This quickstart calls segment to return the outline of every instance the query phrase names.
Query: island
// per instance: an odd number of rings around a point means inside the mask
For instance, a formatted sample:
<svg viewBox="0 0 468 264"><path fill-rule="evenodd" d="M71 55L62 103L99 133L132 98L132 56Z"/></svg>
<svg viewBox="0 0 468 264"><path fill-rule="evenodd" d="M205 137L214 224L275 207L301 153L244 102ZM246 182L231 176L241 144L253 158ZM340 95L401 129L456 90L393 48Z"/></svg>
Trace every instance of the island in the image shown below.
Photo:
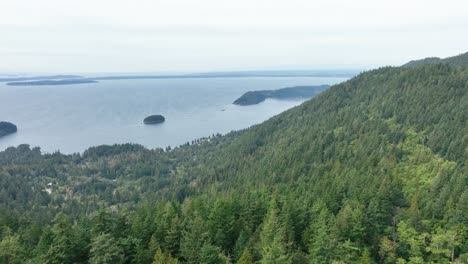
<svg viewBox="0 0 468 264"><path fill-rule="evenodd" d="M41 80L66 79L83 78L83 76L73 75L54 75L50 76L40 76L20 77L14 77L4 78L0 78L0 82L15 82L26 81Z"/></svg>
<svg viewBox="0 0 468 264"><path fill-rule="evenodd" d="M144 124L156 124L163 123L165 121L165 117L161 115L153 115L146 117L144 120Z"/></svg>
<svg viewBox="0 0 468 264"><path fill-rule="evenodd" d="M321 85L319 86L300 86L290 87L274 90L269 90L251 91L247 92L233 102L236 105L245 106L257 104L262 102L269 98L282 100L289 99L306 99L311 98L330 87L329 85Z"/></svg>
<svg viewBox="0 0 468 264"><path fill-rule="evenodd" d="M0 137L4 136L14 133L18 132L17 131L17 126L9 122L0 121Z"/></svg>
<svg viewBox="0 0 468 264"><path fill-rule="evenodd" d="M29 81L13 82L7 83L7 85L14 86L33 86L54 85L63 85L80 84L93 83L97 83L97 81L91 79L87 79L83 78L84 79L74 79L54 80L45 80Z"/></svg>

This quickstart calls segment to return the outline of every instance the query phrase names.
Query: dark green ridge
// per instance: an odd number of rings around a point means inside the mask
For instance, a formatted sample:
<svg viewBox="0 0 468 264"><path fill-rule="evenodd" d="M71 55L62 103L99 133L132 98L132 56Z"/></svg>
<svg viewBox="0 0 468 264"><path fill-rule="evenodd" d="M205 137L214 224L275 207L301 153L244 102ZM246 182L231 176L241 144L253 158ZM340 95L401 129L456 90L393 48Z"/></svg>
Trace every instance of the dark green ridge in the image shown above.
<svg viewBox="0 0 468 264"><path fill-rule="evenodd" d="M422 65L435 64L441 63L448 64L455 66L467 67L468 65L468 52L466 53L455 56L442 59L437 57L431 57L420 60L417 60L411 61L403 65L405 67L417 67Z"/></svg>

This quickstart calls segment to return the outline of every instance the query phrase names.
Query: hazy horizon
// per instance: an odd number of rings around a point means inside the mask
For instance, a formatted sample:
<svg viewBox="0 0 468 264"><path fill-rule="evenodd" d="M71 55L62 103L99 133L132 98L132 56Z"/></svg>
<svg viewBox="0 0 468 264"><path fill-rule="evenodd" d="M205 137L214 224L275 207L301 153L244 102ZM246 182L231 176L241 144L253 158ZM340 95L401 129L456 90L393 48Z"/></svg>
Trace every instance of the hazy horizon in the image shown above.
<svg viewBox="0 0 468 264"><path fill-rule="evenodd" d="M174 0L101 1L81 0L62 1L58 0L5 0L0 3L0 73L22 72L33 73L174 72L209 72L251 70L324 69L365 69L389 65L400 65L411 60L431 56L446 57L466 52L468 18L465 14L468 4L460 0L450 0L445 2L416 0L411 2L400 0L389 2L364 0L354 1L321 0L315 1L296 0L284 1L246 1L206 0L202 1Z"/></svg>
<svg viewBox="0 0 468 264"><path fill-rule="evenodd" d="M268 77L272 77L276 73L289 73L316 74L318 75L328 73L345 74L349 77L353 76L362 71L370 70L366 68L357 69L334 68L336 69L280 69L266 70L262 69L254 70L242 70L242 69L226 71L203 71L199 72L195 71L148 71L144 72L138 71L118 72L73 72L75 71L67 72L22 72L18 71L6 72L0 72L0 76L35 76L39 77L44 76L67 75L75 75L85 77L97 77L120 76L128 75L131 76L147 76L172 75L176 76L185 75L195 75L233 73L263 73L267 72L272 74Z"/></svg>

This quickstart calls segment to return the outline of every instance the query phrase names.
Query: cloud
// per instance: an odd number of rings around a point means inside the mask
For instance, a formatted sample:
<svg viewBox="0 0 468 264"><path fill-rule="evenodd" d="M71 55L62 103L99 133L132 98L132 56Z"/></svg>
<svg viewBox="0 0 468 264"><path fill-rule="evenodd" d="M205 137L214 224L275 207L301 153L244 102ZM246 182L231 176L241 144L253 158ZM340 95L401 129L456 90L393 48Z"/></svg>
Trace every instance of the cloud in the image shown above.
<svg viewBox="0 0 468 264"><path fill-rule="evenodd" d="M468 38L465 33L468 23L465 11L468 6L463 1L451 0L443 2L430 0L397 1L345 1L329 0L309 1L297 0L279 1L176 0L139 0L135 1L109 0L92 1L88 0L3 0L0 4L0 48L0 71L46 71L63 72L86 71L192 71L250 69L289 67L367 67L373 65L399 64L411 59L430 55L447 56L465 51Z"/></svg>

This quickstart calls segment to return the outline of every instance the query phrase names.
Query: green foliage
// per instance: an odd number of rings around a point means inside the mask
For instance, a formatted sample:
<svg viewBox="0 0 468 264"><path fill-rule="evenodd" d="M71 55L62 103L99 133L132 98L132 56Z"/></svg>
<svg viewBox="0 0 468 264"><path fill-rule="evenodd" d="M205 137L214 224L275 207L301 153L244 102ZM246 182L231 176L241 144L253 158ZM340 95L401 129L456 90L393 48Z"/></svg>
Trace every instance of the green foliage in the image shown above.
<svg viewBox="0 0 468 264"><path fill-rule="evenodd" d="M245 248L245 249L243 253L239 259L236 263L237 264L252 264L254 263L254 259L249 248Z"/></svg>
<svg viewBox="0 0 468 264"><path fill-rule="evenodd" d="M214 264L224 264L229 263L228 258L222 255L219 248L215 246L209 244L205 244L201 249L199 256L199 263Z"/></svg>
<svg viewBox="0 0 468 264"><path fill-rule="evenodd" d="M0 242L0 263L10 264L21 263L22 263L23 251L19 236L14 236L8 235L3 237L3 238Z"/></svg>
<svg viewBox="0 0 468 264"><path fill-rule="evenodd" d="M110 264L116 263L114 264L124 263L125 259L124 252L122 248L118 243L112 236L111 234L102 233L93 239L91 244L90 257L89 262L92 264Z"/></svg>
<svg viewBox="0 0 468 264"><path fill-rule="evenodd" d="M80 232L80 227L73 225L71 219L61 212L54 219L54 223L51 229L51 243L46 253L43 257L44 263L56 264L61 263L73 263L82 261L87 258L87 249L88 244L87 237L82 237L86 234Z"/></svg>
<svg viewBox="0 0 468 264"><path fill-rule="evenodd" d="M308 238L311 263L328 263L333 259L334 243L333 241L334 239L332 232L331 227L333 223L333 217L327 209L320 203L316 203L313 207L314 218L312 220L309 229L309 238Z"/></svg>
<svg viewBox="0 0 468 264"><path fill-rule="evenodd" d="M177 259L173 258L170 254L162 252L163 251L159 248L156 253L153 260L152 264L176 264L178 263Z"/></svg>
<svg viewBox="0 0 468 264"><path fill-rule="evenodd" d="M261 261L262 264L269 264L290 263L289 249L290 245L287 234L288 230L287 231L288 226L286 225L285 220L281 217L277 203L275 199L273 199L270 205L269 211L264 222L260 235L260 242L262 258Z"/></svg>
<svg viewBox="0 0 468 264"><path fill-rule="evenodd" d="M201 252L204 247L209 241L208 232L205 227L203 220L199 216L195 216L193 220L189 222L184 233L183 234L180 246L181 250L181 255L186 259L187 263L200 263L201 257Z"/></svg>
<svg viewBox="0 0 468 264"><path fill-rule="evenodd" d="M359 263L362 264L371 264L372 262L369 250L366 247L363 252L360 258L359 259Z"/></svg>

